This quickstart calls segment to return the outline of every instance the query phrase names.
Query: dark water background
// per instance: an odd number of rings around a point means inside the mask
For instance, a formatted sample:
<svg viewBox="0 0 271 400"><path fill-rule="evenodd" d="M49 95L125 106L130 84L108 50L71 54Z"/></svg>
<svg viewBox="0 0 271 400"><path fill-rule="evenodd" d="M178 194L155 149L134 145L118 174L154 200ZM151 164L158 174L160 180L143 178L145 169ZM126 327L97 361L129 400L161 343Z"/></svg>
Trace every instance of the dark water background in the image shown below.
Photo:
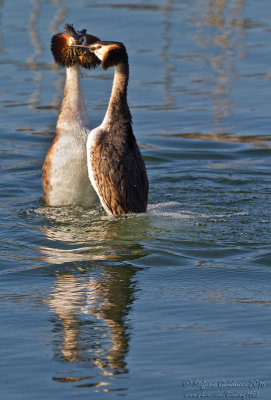
<svg viewBox="0 0 271 400"><path fill-rule="evenodd" d="M0 203L1 247L0 287L1 343L0 363L1 399L108 399L122 397L130 399L184 399L191 395L216 398L271 398L270 269L271 264L270 217L271 115L270 111L271 77L271 0L169 0L121 1L1 0L0 8L1 145L0 149L1 199ZM150 183L150 200L147 215L109 218L98 205L86 210L80 207L50 208L42 206L41 167L53 136L65 78L64 71L55 66L50 53L50 37L61 30L67 21L106 40L122 41L126 45L130 60L129 102L133 116L134 130L146 161ZM103 119L111 89L112 70L83 72L84 97L94 127Z"/></svg>

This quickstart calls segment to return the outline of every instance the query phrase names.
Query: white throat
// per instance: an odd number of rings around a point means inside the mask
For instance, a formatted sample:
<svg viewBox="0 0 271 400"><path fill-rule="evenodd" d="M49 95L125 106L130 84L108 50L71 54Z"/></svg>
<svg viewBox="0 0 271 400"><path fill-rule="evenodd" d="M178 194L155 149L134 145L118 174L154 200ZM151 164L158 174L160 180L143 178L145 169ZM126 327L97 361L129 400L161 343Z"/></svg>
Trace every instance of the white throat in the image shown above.
<svg viewBox="0 0 271 400"><path fill-rule="evenodd" d="M121 111L130 115L129 110L127 103L127 95L128 73L128 68L127 64L121 63L114 66L114 75L111 94L110 99L107 110L102 123L104 127L111 124L111 123L116 117L114 104L122 104Z"/></svg>
<svg viewBox="0 0 271 400"><path fill-rule="evenodd" d="M90 129L90 123L85 104L83 98L81 86L80 81L80 73L79 66L75 65L66 69L66 80L63 99L60 110L57 122L56 129L59 134L76 130Z"/></svg>

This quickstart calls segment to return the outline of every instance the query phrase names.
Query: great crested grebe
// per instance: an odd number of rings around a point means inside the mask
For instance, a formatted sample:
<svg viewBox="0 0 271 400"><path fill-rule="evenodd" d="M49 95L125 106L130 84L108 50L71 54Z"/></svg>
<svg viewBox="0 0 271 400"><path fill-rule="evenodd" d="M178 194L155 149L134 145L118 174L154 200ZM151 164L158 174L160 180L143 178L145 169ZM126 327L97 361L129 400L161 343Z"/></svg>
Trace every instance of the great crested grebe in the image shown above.
<svg viewBox="0 0 271 400"><path fill-rule="evenodd" d="M43 195L44 202L50 206L61 206L75 203L87 206L97 202L97 196L88 178L87 160L86 153L86 145L87 137L91 127L82 94L80 82L80 65L85 68L95 67L100 61L94 56L86 55L69 46L78 43L88 45L97 41L97 37L86 34L86 30L80 31L75 31L72 25L65 25L66 32L54 35L51 42L51 49L55 59L56 63L66 68L66 81L64 90L64 94L56 126L56 135L52 143L46 156L42 171Z"/></svg>
<svg viewBox="0 0 271 400"><path fill-rule="evenodd" d="M108 214L119 214L138 213L145 212L147 207L148 191L148 180L144 161L136 141L132 128L132 119L127 100L127 88L129 76L129 70L128 57L125 46L121 43L117 42L111 42L100 41L86 47L102 61L102 66L104 70L113 66L115 67L114 77L112 91L107 111L101 125L90 132L87 142L87 149L88 171L90 180L99 197L104 208Z"/></svg>

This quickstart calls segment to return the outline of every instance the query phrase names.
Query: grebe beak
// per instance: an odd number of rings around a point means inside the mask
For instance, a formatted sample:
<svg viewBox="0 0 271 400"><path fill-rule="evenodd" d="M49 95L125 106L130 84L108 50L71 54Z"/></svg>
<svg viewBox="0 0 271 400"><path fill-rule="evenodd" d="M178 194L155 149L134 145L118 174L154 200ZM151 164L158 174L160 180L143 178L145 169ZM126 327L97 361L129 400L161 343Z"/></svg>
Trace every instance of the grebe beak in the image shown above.
<svg viewBox="0 0 271 400"><path fill-rule="evenodd" d="M75 44L73 45L69 45L69 47L74 47L85 48L89 49L90 46L84 45Z"/></svg>
<svg viewBox="0 0 271 400"><path fill-rule="evenodd" d="M80 45L74 44L76 45L71 45L68 47L72 47L83 48L87 49L92 52L93 52L97 49L96 46L97 45Z"/></svg>

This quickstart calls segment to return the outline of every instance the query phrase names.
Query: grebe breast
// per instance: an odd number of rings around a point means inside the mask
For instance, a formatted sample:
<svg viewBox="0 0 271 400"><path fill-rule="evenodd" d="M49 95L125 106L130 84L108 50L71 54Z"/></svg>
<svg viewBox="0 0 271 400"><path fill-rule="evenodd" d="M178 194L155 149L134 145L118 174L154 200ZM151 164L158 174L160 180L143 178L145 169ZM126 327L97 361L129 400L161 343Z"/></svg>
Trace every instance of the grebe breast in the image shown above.
<svg viewBox="0 0 271 400"><path fill-rule="evenodd" d="M86 150L87 131L85 130L79 139L77 131L77 136L69 135L59 135L57 134L47 154L43 168L43 179L44 199L47 205L54 206L60 206L69 205L75 203L85 206L89 206L97 202L97 196L89 181L88 176Z"/></svg>
<svg viewBox="0 0 271 400"><path fill-rule="evenodd" d="M56 135L52 143L46 156L42 171L43 191L43 197L46 204L50 206L58 206L69 205L75 203L85 206L91 205L97 202L97 196L88 179L86 148L87 137L90 131L90 124L88 115L84 101L80 81L80 65L87 68L97 65L97 59L84 57L81 53L77 53L72 50L70 46L78 42L92 43L98 39L91 35L87 35L85 30L79 31L75 31L72 25L65 25L66 32L52 36L51 49L57 64L66 68L66 79L63 98L56 126Z"/></svg>

